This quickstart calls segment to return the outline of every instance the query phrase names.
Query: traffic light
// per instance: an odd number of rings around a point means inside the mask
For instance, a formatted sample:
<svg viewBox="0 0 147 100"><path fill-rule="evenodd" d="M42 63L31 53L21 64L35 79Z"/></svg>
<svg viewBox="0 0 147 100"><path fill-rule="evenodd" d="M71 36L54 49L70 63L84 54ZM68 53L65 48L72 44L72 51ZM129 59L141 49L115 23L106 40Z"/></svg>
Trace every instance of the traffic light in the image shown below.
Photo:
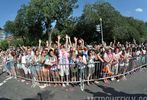
<svg viewBox="0 0 147 100"><path fill-rule="evenodd" d="M96 25L96 31L99 32L101 31L100 25Z"/></svg>

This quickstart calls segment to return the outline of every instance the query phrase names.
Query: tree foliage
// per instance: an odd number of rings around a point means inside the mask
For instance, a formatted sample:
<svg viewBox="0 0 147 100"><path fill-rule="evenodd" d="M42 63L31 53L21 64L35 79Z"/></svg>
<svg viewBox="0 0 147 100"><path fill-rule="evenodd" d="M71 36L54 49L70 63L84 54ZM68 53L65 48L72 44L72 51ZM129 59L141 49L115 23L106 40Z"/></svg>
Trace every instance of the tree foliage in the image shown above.
<svg viewBox="0 0 147 100"><path fill-rule="evenodd" d="M56 41L56 36L59 34L64 36L66 34L70 35L72 37L74 36L83 38L87 43L90 43L95 41L100 42L101 40L101 35L100 33L96 31L96 25L101 23L100 22L100 18L102 18L102 22L104 37L104 41L109 42L115 40L123 42L126 41L133 41L134 38L137 42L141 42L145 40L147 36L147 24L144 22L140 20L135 19L132 17L126 17L121 15L115 8L110 5L110 3L103 1L97 2L93 4L87 4L84 8L82 15L79 17L75 17L71 16L74 9L78 7L77 4L77 0L31 0L29 4L27 5L22 5L18 12L16 17L14 21L7 21L4 27L5 31L8 32L15 34L13 35L21 37L26 44L33 44L31 45L37 44L38 39L47 40L50 34L52 33L52 40ZM52 25L56 20L56 24L54 28L54 30Z"/></svg>
<svg viewBox="0 0 147 100"><path fill-rule="evenodd" d="M4 50L8 49L9 44L7 40L3 40L1 41L0 42L0 49Z"/></svg>
<svg viewBox="0 0 147 100"><path fill-rule="evenodd" d="M86 5L83 11L83 13L78 24L77 31L77 32L76 31L77 36L82 36L87 42L91 42L91 40L97 41L98 39L100 43L101 35L101 34L97 32L96 31L96 25L99 24L100 24L100 18L104 19L103 20L102 23L103 25L104 41L108 41L109 42L115 40L124 42L125 41L133 41L133 39L135 39L139 42L141 42L146 38L142 38L147 34L147 27L144 22L133 18L134 17L127 17L123 16L113 7L107 2L96 2L98 3ZM80 33L79 35L78 33L79 31Z"/></svg>
<svg viewBox="0 0 147 100"><path fill-rule="evenodd" d="M73 9L77 7L77 0L39 0L31 0L29 4L27 5L22 5L18 12L17 11L17 15L14 21L7 21L4 28L6 32L10 32L14 34L14 36L21 36L25 43L30 42L28 43L35 41L37 42L40 38L45 40L48 39L50 33L52 29L52 25L51 25L56 19L57 23L55 27L57 31L58 30L61 33L65 32L69 32L69 28L73 27L69 25L71 17L71 15L73 11Z"/></svg>

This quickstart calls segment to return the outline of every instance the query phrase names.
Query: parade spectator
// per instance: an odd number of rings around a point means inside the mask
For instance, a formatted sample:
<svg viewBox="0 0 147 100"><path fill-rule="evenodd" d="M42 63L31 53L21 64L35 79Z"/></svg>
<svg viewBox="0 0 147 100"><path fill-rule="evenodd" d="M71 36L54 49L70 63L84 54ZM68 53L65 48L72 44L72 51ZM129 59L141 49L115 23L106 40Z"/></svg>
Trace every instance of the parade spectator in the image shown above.
<svg viewBox="0 0 147 100"><path fill-rule="evenodd" d="M51 65L51 72L53 80L54 81L59 81L60 79L59 75L59 71L57 63L57 57L55 55L53 50L51 48L49 51L49 61ZM57 85L56 83L55 86Z"/></svg>
<svg viewBox="0 0 147 100"><path fill-rule="evenodd" d="M95 58L94 51L90 50L88 53L88 74L87 81L88 79L87 83L88 82L87 84L89 85L89 80L93 78L92 77L95 71L95 65L94 60Z"/></svg>
<svg viewBox="0 0 147 100"><path fill-rule="evenodd" d="M94 43L94 45L85 45L85 41L81 38L71 37L67 35L64 37L60 37L62 36L58 35L57 38L58 39L56 43L46 41L46 43L44 47L42 44L42 40L38 41L39 45L30 47L32 46L24 47L26 46L21 46L17 48L9 48L8 50L0 52L1 58L2 59L3 71L5 71L11 76L17 77L16 76L16 75L20 75L20 76L25 78L34 80L34 79L39 82L43 83L44 88L52 83L56 84L53 86L56 86L58 82L59 83L64 87L70 83L74 83L78 82L82 80L86 80L87 84L89 85L91 81L93 81L97 84L99 79L104 78L104 82L107 84L110 78L112 80L117 79L118 82L121 79L126 79L125 74L126 72L134 70L136 68L141 65L146 63L146 59L147 51L146 46L143 44L137 45L139 44L126 42L127 43L122 44L119 42L116 43L116 41L108 43L103 42L102 44L98 44ZM63 38L66 40L61 42L61 38ZM72 41L73 38L73 43Z"/></svg>

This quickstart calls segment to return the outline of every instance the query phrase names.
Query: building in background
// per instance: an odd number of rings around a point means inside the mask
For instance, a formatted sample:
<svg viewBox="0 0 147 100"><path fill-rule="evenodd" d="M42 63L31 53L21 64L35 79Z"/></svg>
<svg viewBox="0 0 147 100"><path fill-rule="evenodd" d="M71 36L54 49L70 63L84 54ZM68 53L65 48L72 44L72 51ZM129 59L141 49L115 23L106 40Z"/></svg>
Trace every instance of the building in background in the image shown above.
<svg viewBox="0 0 147 100"><path fill-rule="evenodd" d="M10 37L12 37L12 34L6 33L1 27L0 29L0 40L4 40Z"/></svg>

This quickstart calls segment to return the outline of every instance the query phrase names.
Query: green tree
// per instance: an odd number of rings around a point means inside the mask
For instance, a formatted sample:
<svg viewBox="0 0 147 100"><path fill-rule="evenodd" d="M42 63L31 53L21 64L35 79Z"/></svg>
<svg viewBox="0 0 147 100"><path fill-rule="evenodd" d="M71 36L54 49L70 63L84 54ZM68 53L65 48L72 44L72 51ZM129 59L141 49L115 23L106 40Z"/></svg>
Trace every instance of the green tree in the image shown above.
<svg viewBox="0 0 147 100"><path fill-rule="evenodd" d="M9 45L8 41L7 40L3 40L1 41L0 42L0 47L3 51L4 50L8 49Z"/></svg>
<svg viewBox="0 0 147 100"><path fill-rule="evenodd" d="M9 21L9 20L5 23L4 28L5 32L10 33L14 33L15 31L15 25L14 21Z"/></svg>
<svg viewBox="0 0 147 100"><path fill-rule="evenodd" d="M145 40L145 34L147 34L147 27L146 27L144 22L133 18L131 17L125 17L121 15L118 11L107 2L97 2L95 3L86 5L83 11L83 13L81 17L79 19L74 35L79 36L83 38L88 42L92 42L91 40L100 42L101 36L101 34L97 32L96 31L96 25L99 24L100 24L100 18L104 19L103 20L102 23L103 25L104 41L109 42L115 40L120 41L123 43L124 41L128 41L132 42L134 38L137 42L143 42L141 41Z"/></svg>
<svg viewBox="0 0 147 100"><path fill-rule="evenodd" d="M5 27L5 30L10 31L8 32L14 33L15 36L21 36L25 43L29 42L27 43L31 44L31 40L34 44L35 42L37 43L39 38L41 38L45 40L48 38L51 31L52 26L51 25L56 19L57 23L55 27L60 33L67 32L69 31L65 31L66 27L71 27L69 28L73 27L69 25L71 17L71 15L73 11L73 9L77 7L77 0L39 0L31 0L29 4L27 5L22 5L22 7L20 8L14 21L12 25L8 24L7 23L11 23L9 22L6 23ZM68 28L67 30L69 30Z"/></svg>
<svg viewBox="0 0 147 100"><path fill-rule="evenodd" d="M42 27L43 27L44 34L48 35L48 38L51 31L51 23L55 21L55 20L57 21L57 25L55 26L62 34L65 30L66 24L69 20L70 16L73 11L73 9L77 7L76 5L77 1L78 0L67 0L69 1L65 0L31 0L30 5L31 8L34 8L38 15L41 16L41 23L43 23Z"/></svg>

